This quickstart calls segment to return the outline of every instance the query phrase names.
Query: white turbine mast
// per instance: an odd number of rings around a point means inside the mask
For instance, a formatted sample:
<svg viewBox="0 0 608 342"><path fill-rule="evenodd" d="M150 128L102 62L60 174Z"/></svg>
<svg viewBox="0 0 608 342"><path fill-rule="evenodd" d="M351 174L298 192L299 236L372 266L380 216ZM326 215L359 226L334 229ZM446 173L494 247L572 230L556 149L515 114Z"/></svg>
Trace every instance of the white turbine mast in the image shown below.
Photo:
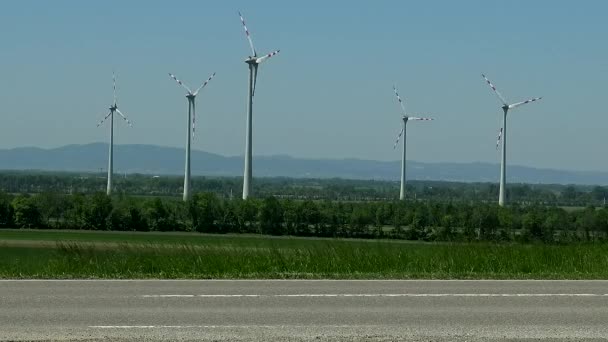
<svg viewBox="0 0 608 342"><path fill-rule="evenodd" d="M253 98L255 95L257 81L258 67L263 62L279 53L280 49L259 57L258 56L251 38L251 36L241 12L239 10L238 14L242 23L244 30L250 46L252 55L249 56L245 61L249 66L248 100L247 105L246 130L245 159L244 171L243 190L242 197L245 201L251 194L252 174L252 128Z"/></svg>
<svg viewBox="0 0 608 342"><path fill-rule="evenodd" d="M214 72L202 85L197 88L194 92L174 75L169 72L169 76L177 82L182 87L187 91L186 97L188 101L187 135L186 151L185 170L183 193L183 201L187 201L190 199L191 177L191 140L195 135L196 123L195 99L198 94L213 78L216 73Z"/></svg>
<svg viewBox="0 0 608 342"><path fill-rule="evenodd" d="M508 104L507 100L500 94L492 82L483 74L481 75L502 103L503 115L503 121L502 126L499 131L497 142L497 146L502 143L501 156L501 169L500 178L499 201L499 206L504 206L506 203L506 151L507 129L507 117L508 111L529 103L543 99L539 97L511 104Z"/></svg>
<svg viewBox="0 0 608 342"><path fill-rule="evenodd" d="M116 76L113 71L113 104L109 108L109 113L97 124L97 128L104 123L106 119L110 118L110 132L109 153L107 183L106 195L110 196L112 192L113 161L113 152L114 130L113 117L114 119L114 113L118 113L126 122L129 127L132 127L132 124L128 118L119 110L117 105L116 84Z"/></svg>
<svg viewBox="0 0 608 342"><path fill-rule="evenodd" d="M401 171L400 199L401 200L405 200L406 188L406 141L407 133L406 135L408 121L431 121L435 119L429 118L409 116L406 112L404 104L399 94L396 86L393 86L393 89L402 111L402 120L403 122L401 130L397 137L394 145L394 149L396 148L402 136L403 136L402 158Z"/></svg>

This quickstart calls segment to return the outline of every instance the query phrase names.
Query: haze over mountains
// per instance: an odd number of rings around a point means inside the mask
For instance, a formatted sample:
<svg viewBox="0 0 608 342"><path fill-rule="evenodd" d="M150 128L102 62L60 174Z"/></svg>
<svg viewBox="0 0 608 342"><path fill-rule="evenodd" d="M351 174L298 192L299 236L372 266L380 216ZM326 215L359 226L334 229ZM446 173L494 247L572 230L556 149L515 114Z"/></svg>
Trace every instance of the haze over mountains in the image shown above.
<svg viewBox="0 0 608 342"><path fill-rule="evenodd" d="M389 162L353 159L303 159L286 156L254 156L254 177L329 178L399 180L400 161ZM0 170L25 170L98 172L107 168L108 145L104 143L94 143L83 145L71 145L50 149L29 147L9 149L0 149ZM139 173L159 175L182 175L185 155L184 149L150 145L115 145L115 173ZM474 182L497 182L499 174L499 164L481 163L427 163L408 161L408 179ZM522 166L508 166L508 182L571 184L608 184L608 172L567 171L546 169L539 169ZM201 151L192 151L192 174L212 176L242 176L243 164L243 156L224 156Z"/></svg>

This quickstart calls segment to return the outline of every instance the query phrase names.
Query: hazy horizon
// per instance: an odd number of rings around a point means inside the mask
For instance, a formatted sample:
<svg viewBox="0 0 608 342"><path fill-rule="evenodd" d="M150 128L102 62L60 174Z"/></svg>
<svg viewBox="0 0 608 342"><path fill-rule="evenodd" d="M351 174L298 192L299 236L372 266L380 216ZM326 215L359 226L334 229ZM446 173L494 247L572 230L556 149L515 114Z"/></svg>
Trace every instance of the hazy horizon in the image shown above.
<svg viewBox="0 0 608 342"><path fill-rule="evenodd" d="M350 157L301 157L288 154L254 154L255 157L268 158L273 158L284 157L299 160L307 160L332 161L351 160L375 162L388 163L401 163L401 159L384 160ZM436 165L443 164L462 165L479 164L496 166L498 171L500 161L457 161L453 162L439 161L421 161L408 158L408 162L411 162L430 165L435 163ZM553 171L593 173L608 173L608 171L585 169L564 169L545 167L537 167L533 165L513 164L508 167L535 169ZM0 147L0 151L4 150L27 149L34 148L32 149L52 150L59 149L71 146L82 146L102 144L107 150L108 142L99 141L90 143L76 144L70 144L53 147L27 146L22 146L3 149ZM165 145L136 143L130 144L118 144L114 143L114 148L128 146L145 146L176 149L181 151L185 148L182 146L169 146ZM212 154L227 158L244 158L244 154L227 154L212 152L199 148L193 148L192 151ZM104 154L99 155L100 161L104 166L107 161L107 156L104 149ZM397 167L394 174L398 173ZM179 157L183 156L180 151ZM120 158L120 155L115 156Z"/></svg>

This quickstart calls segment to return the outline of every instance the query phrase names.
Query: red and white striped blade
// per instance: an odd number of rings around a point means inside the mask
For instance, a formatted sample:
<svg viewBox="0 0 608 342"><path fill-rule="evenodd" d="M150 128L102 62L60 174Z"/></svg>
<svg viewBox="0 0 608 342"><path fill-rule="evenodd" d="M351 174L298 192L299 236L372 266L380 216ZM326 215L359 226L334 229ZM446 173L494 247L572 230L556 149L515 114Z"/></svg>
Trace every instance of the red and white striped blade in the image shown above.
<svg viewBox="0 0 608 342"><path fill-rule="evenodd" d="M417 117L410 117L412 116L408 117L408 121L432 121L435 119L431 118Z"/></svg>
<svg viewBox="0 0 608 342"><path fill-rule="evenodd" d="M116 112L127 122L128 126L132 127L133 126L131 122L120 110L116 109Z"/></svg>
<svg viewBox="0 0 608 342"><path fill-rule="evenodd" d="M500 128L498 134L496 145L496 148L498 151L499 147L502 137L503 128Z"/></svg>
<svg viewBox="0 0 608 342"><path fill-rule="evenodd" d="M113 97L114 95L113 102L114 100L113 104L116 105L117 101L116 90L116 77L114 71L113 74Z"/></svg>
<svg viewBox="0 0 608 342"><path fill-rule="evenodd" d="M252 52L252 56L257 56L251 37L250 33L247 27L244 19L240 11L238 13L244 29Z"/></svg>
<svg viewBox="0 0 608 342"><path fill-rule="evenodd" d="M189 87L188 87L174 75L170 73L169 72L169 76L173 79L181 86L188 91L188 94L192 94L192 92Z"/></svg>
<svg viewBox="0 0 608 342"><path fill-rule="evenodd" d="M505 99L496 88L488 78L483 74L482 75L482 76L503 104L504 105L506 106L507 105L507 101Z"/></svg>
<svg viewBox="0 0 608 342"><path fill-rule="evenodd" d="M255 96L257 83L258 66L256 63L254 66L254 80L253 87L252 96Z"/></svg>
<svg viewBox="0 0 608 342"><path fill-rule="evenodd" d="M402 128L398 135L394 144L394 149L396 148L404 132L404 128Z"/></svg>
<svg viewBox="0 0 608 342"><path fill-rule="evenodd" d="M535 98L520 102L513 104L508 106L509 109L513 109L525 104L537 101L542 99L542 97L537 97L539 98Z"/></svg>
<svg viewBox="0 0 608 342"><path fill-rule="evenodd" d="M405 116L406 115L406 111L402 100L397 90L396 86L393 86L394 92L400 105L402 110L402 114Z"/></svg>
<svg viewBox="0 0 608 342"><path fill-rule="evenodd" d="M276 50L261 57L256 60L256 63L259 64L260 64L265 61L271 57L275 56L276 55L280 52L280 50Z"/></svg>
<svg viewBox="0 0 608 342"><path fill-rule="evenodd" d="M200 90L204 88L214 77L217 74L214 72L193 94L195 96L196 96Z"/></svg>
<svg viewBox="0 0 608 342"><path fill-rule="evenodd" d="M196 112L195 109L192 113L192 139L196 138L195 137L196 131Z"/></svg>
<svg viewBox="0 0 608 342"><path fill-rule="evenodd" d="M111 110L100 122L98 122L96 126L98 127L105 122L105 120L112 114Z"/></svg>

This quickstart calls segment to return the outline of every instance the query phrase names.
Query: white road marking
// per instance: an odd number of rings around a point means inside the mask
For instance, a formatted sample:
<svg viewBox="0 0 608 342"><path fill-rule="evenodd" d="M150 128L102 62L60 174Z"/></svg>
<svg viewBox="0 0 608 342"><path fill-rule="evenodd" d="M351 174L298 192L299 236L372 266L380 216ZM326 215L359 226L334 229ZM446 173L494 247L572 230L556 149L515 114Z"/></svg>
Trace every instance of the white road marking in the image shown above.
<svg viewBox="0 0 608 342"><path fill-rule="evenodd" d="M237 298L301 298L319 297L323 298L328 297L419 297L608 297L608 294L588 293L510 293L506 294L494 293L375 293L368 294L201 294L197 295L191 294L171 294L143 295L140 297L147 298Z"/></svg>
<svg viewBox="0 0 608 342"><path fill-rule="evenodd" d="M258 328L266 328L270 329L277 328L299 328L310 327L305 325L99 325L97 326L87 326L91 329L230 329L239 328L243 329ZM351 328L356 326L350 325L323 325L320 327L329 328ZM360 324L355 327L362 327ZM371 326L363 326L367 328Z"/></svg>
<svg viewBox="0 0 608 342"><path fill-rule="evenodd" d="M174 295L160 295L158 296L164 298L181 297L196 297L196 295L181 295L178 294ZM143 297L156 297L153 295L143 295Z"/></svg>

